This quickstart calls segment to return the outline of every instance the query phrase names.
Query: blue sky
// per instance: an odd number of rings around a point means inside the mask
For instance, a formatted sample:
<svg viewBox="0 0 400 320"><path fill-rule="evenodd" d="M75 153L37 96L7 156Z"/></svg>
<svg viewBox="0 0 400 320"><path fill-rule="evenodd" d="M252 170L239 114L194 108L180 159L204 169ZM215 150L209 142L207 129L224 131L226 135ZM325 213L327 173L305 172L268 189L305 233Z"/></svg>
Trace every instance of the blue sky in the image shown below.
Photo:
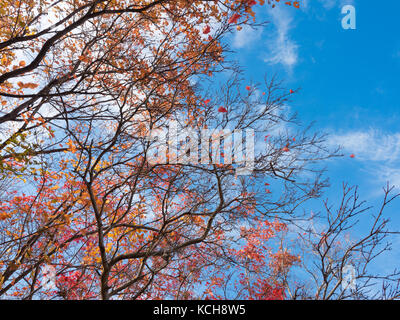
<svg viewBox="0 0 400 320"><path fill-rule="evenodd" d="M366 0L310 0L301 2L301 10L281 4L274 9L258 8L258 16L268 20L270 24L258 30L245 28L232 36L231 45L236 51L236 57L244 69L246 78L262 84L265 73L271 74L276 72L289 88L302 88L290 103L291 110L298 112L300 120L305 123L316 121L315 128L330 133L329 142L332 146L341 144L344 157L328 162L328 172L332 186L324 197L339 200L338 196L343 181L347 182L351 185L358 185L362 199L367 200L370 205L378 205L382 197L382 188L388 180L394 185L400 187L400 87L400 20L398 16L400 9L400 1L392 0L381 2ZM344 16L341 12L342 5L351 4L356 8L356 30L343 30L341 21ZM400 199L388 208L387 213L391 217L393 227L400 230ZM395 246L390 258L391 264L395 266L400 259L399 239L394 239ZM350 159L349 154L355 154L355 159Z"/></svg>

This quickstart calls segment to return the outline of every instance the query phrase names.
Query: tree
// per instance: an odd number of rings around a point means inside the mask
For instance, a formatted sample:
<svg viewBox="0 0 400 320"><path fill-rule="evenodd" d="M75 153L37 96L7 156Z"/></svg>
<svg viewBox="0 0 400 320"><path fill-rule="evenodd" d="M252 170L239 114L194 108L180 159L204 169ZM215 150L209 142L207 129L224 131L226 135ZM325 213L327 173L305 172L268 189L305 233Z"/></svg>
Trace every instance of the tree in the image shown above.
<svg viewBox="0 0 400 320"><path fill-rule="evenodd" d="M374 214L367 214L375 208L367 206L365 201L361 201L357 188L343 184L342 196L337 209L330 205L328 200L324 201L325 214L315 213L311 218L313 223L300 226L298 234L298 243L297 248L302 248L301 267L311 276L304 281L298 279L294 282L287 278L285 283L288 285L291 299L319 299L323 300L338 299L400 299L400 271L396 269L392 272L382 273L374 271L373 264L380 257L392 250L392 236L400 234L398 230L394 231L390 226L389 219L384 217L384 211L387 206L400 196L400 194L394 194L393 189L389 184L383 189L384 193L382 204ZM358 233L354 232L361 221L368 221L368 228L359 228Z"/></svg>
<svg viewBox="0 0 400 320"><path fill-rule="evenodd" d="M287 114L285 104L296 91L285 89L275 77L266 78L263 85L245 83L237 66L225 60L229 47L223 43L224 36L246 24L256 26L254 6L265 1L160 0L156 1L27 1L2 0L0 4L0 55L2 62L0 80L1 111L0 120L2 131L0 150L2 191L0 213L0 297L71 299L108 299L213 298L284 299L287 295L289 269L302 262L294 250L283 245L287 226L296 221L295 209L309 199L319 197L327 183L316 163L337 154L324 147L324 136L297 126L295 117ZM246 140L235 151L248 152L249 133L253 131L266 142L264 148L255 148L254 167L246 176L238 174L240 167L236 153L224 150L230 140L223 132L246 132ZM206 148L205 164L186 160L196 158L194 138L205 129L218 137L211 141L223 143L224 151ZM163 141L148 138L171 128L173 122L178 133L190 132L174 150L168 141L164 161L152 161L162 154ZM46 288L41 272L46 265L54 266L56 274L56 288ZM234 163L220 161L234 156ZM280 126L288 129L274 134Z"/></svg>
<svg viewBox="0 0 400 320"><path fill-rule="evenodd" d="M205 91L192 83L194 78L205 79L225 69L221 38L231 29L242 24L253 24L255 1L160 1L149 2L99 1L26 2L2 1L2 10L6 13L2 19L1 37L2 71L0 81L3 110L0 121L6 133L1 144L4 180L16 176L30 184L30 195L14 190L6 193L2 213L2 296L11 294L26 298L48 294L69 298L110 298L114 296L133 298L174 296L178 298L193 296L190 291L203 266L211 265L216 275L223 261L236 255L234 247L229 253L228 230L235 230L234 221L259 221L254 209L254 195L247 192L249 179L242 179L234 189L228 180L234 176L231 166L215 165L194 168L190 165L150 165L147 160L149 145L144 136L147 129L160 128L173 119L188 118L184 127L198 129L213 124L225 127L228 122L228 116L215 123L215 101L205 104L202 95ZM219 95L221 100L227 98L231 105L245 100L244 116L230 115L237 129L249 128L269 119L269 125L284 119L275 113L287 99L287 95L277 95L279 88L273 82L269 83L264 112L258 113L251 109L257 103L249 96L232 95L231 90L240 83L235 77ZM46 262L56 266L59 287L56 293L42 292L39 276L40 269ZM258 172L273 171L275 175L284 178L286 169L293 175L301 168L279 165L260 158ZM315 137L307 142L306 137L296 148L320 143ZM282 152L278 147L270 151L277 159ZM265 227L273 238L273 229L267 223ZM19 173L14 170L16 162L21 169ZM272 290L276 281L271 279Z"/></svg>

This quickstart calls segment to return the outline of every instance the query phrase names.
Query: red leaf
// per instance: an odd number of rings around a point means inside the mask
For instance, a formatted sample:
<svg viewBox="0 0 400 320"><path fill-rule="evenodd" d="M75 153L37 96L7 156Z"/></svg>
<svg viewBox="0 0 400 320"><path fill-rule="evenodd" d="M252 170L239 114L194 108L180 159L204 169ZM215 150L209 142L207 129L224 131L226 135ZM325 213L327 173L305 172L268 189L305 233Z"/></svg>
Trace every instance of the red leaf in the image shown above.
<svg viewBox="0 0 400 320"><path fill-rule="evenodd" d="M242 15L240 15L236 13L234 15L229 18L228 23L232 24L233 23L235 24L241 16Z"/></svg>
<svg viewBox="0 0 400 320"><path fill-rule="evenodd" d="M204 27L203 30L203 34L208 34L210 31L211 30L209 25L208 25Z"/></svg>
<svg viewBox="0 0 400 320"><path fill-rule="evenodd" d="M218 112L225 113L227 112L227 108L226 110L225 108L221 106L221 107L218 108Z"/></svg>

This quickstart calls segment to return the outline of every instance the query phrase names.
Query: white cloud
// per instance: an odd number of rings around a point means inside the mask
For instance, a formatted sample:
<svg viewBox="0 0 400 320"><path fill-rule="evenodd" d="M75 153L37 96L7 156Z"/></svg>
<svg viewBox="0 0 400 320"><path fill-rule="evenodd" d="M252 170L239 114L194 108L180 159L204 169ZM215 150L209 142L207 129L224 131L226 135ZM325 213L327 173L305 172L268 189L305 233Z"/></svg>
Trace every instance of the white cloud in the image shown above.
<svg viewBox="0 0 400 320"><path fill-rule="evenodd" d="M324 8L328 9L328 10L333 8L336 4L337 1L335 0L319 0L319 1L324 7Z"/></svg>
<svg viewBox="0 0 400 320"><path fill-rule="evenodd" d="M379 169L380 176L380 180L384 182L389 181L391 185L395 186L396 188L400 188L400 168L385 166L381 166Z"/></svg>
<svg viewBox="0 0 400 320"><path fill-rule="evenodd" d="M233 47L240 49L240 48L249 47L251 44L256 42L260 38L262 33L262 29L260 28L254 29L247 25L244 25L242 30L240 31L236 31L233 40Z"/></svg>
<svg viewBox="0 0 400 320"><path fill-rule="evenodd" d="M379 184L388 182L396 187L400 187L400 132L388 134L380 131L371 129L367 131L356 131L331 135L328 143L332 146L341 146L344 153L355 155L355 161L361 162L361 169L367 173L375 180L379 182Z"/></svg>
<svg viewBox="0 0 400 320"><path fill-rule="evenodd" d="M355 131L342 134L336 134L331 136L329 142L332 145L338 145L342 146L343 150L350 153L354 153L358 159L366 161L385 162L393 163L399 161L400 161L400 133L386 134L376 130L370 130L368 131Z"/></svg>
<svg viewBox="0 0 400 320"><path fill-rule="evenodd" d="M270 52L264 61L273 64L281 64L287 68L291 69L298 61L298 45L294 41L290 39L289 33L293 26L293 18L289 12L286 8L274 7L276 8L270 9L270 14L273 25L276 27L276 31L274 35L274 38L271 42L269 39L268 47Z"/></svg>
<svg viewBox="0 0 400 320"><path fill-rule="evenodd" d="M293 12L292 8L285 6L276 6L274 9L269 8L269 13L272 23L276 28L273 39L269 39L267 45L270 53L265 57L264 61L273 64L281 64L290 71L298 62L299 53L298 52L299 46L295 41L290 38L290 32L294 25ZM301 3L301 7L306 13L313 6L321 8L322 5L323 10L331 10L333 9L338 10L338 14L341 13L339 9L345 5L355 5L355 0L318 0L318 3L309 0L305 0ZM311 11L315 14L315 10Z"/></svg>

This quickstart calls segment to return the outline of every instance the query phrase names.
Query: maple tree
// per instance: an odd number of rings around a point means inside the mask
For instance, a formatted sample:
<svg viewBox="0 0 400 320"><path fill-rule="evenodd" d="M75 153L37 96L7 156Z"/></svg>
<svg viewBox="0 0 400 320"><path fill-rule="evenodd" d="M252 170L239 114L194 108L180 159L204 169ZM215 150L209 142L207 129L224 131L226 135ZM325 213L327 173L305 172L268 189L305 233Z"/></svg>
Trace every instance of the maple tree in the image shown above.
<svg viewBox="0 0 400 320"><path fill-rule="evenodd" d="M275 6L279 1L226 0L222 1L192 0L121 1L107 0L24 1L0 0L0 123L1 129L0 154L0 297L72 299L176 299L205 298L285 299L290 268L301 263L300 257L282 244L290 216L301 203L318 196L327 184L313 163L336 155L323 147L324 136L301 130L295 134L265 135L281 124L293 124L295 120L284 112L285 104L295 91L284 89L275 78L267 79L263 85L243 85L239 70L225 60L228 47L223 41L225 36L238 27L255 24L255 5ZM148 158L153 145L147 138L150 131L167 127L171 121L178 121L181 128L197 132L204 128L254 129L265 136L266 149L256 155L254 172L248 176L238 176L232 164L151 163ZM53 265L56 271L56 288L44 288L40 270L46 265ZM231 69L230 79L217 86L217 75ZM288 1L280 3L298 8L300 3ZM275 189L260 188L271 184Z"/></svg>
<svg viewBox="0 0 400 320"><path fill-rule="evenodd" d="M146 158L145 132L181 115L187 117L186 125L196 129L212 123L214 100L202 98L201 90L191 83L194 77L209 78L225 68L221 38L237 25L255 23L253 5L264 5L264 1L160 1L63 1L55 3L44 1L1 1L0 53L2 62L0 80L2 113L0 119L4 134L0 148L4 181L10 180L11 186L4 194L1 216L2 231L1 294L29 298L43 294L75 299L100 297L106 299L116 296L133 298L192 297L203 266L210 266L215 274L219 274L223 256L241 256L244 252L231 246L226 235L227 217L233 231L233 220L241 224L254 206L254 199L247 192L244 182L233 191L226 189L227 177L234 177L232 170L222 165L194 170L187 165L150 165ZM271 109L281 106L286 98L275 96L271 85L265 111L259 115L247 109L248 120L236 127L246 128L259 117L258 122L269 117ZM46 263L57 267L58 292L47 292L41 288L40 269ZM281 293L279 282L271 277L267 285ZM265 230L257 230L260 234L268 230L269 238L274 236L274 229L266 222ZM28 186L23 193L17 191L20 182L12 177L17 177ZM257 260L266 268L267 258L257 254ZM256 254L246 244L247 260ZM246 218L251 222L261 218L255 216ZM218 110L227 114L227 109L222 107Z"/></svg>

